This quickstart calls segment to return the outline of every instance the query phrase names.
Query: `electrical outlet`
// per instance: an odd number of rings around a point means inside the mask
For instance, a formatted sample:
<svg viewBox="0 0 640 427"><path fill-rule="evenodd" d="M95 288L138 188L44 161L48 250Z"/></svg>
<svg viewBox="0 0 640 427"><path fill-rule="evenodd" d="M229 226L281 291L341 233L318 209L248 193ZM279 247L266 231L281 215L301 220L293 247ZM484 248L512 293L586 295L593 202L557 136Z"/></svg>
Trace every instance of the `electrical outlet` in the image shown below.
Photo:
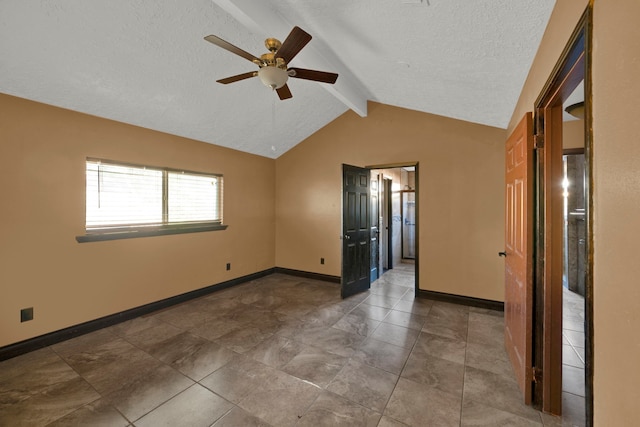
<svg viewBox="0 0 640 427"><path fill-rule="evenodd" d="M33 306L29 308L21 309L20 312L20 321L23 322L29 321L33 320L34 315L33 314Z"/></svg>
<svg viewBox="0 0 640 427"><path fill-rule="evenodd" d="M320 264L324 265L325 261L325 259L324 258L320 258Z"/></svg>
<svg viewBox="0 0 640 427"><path fill-rule="evenodd" d="M227 263L226 265L226 269L228 272L231 268L231 263Z"/></svg>

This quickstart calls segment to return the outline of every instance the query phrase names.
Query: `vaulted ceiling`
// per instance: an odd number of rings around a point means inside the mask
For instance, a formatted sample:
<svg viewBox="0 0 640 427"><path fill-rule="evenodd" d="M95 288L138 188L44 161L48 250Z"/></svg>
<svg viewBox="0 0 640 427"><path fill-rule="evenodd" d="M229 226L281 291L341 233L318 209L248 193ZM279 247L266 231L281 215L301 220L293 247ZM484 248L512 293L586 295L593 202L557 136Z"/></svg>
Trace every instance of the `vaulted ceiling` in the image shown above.
<svg viewBox="0 0 640 427"><path fill-rule="evenodd" d="M105 2L82 0L1 0L0 5L0 92L268 157L276 158L351 108L364 118L368 100L502 128L506 128L556 0L358 0L321 2L309 0L112 0ZM255 65L202 39L212 33L257 56L265 53L264 38L275 37L283 41L295 24L314 36L310 43L291 62L291 66L336 72L340 75L335 86L298 79L288 81L294 98L282 101L256 77L224 86L214 80L258 69Z"/></svg>

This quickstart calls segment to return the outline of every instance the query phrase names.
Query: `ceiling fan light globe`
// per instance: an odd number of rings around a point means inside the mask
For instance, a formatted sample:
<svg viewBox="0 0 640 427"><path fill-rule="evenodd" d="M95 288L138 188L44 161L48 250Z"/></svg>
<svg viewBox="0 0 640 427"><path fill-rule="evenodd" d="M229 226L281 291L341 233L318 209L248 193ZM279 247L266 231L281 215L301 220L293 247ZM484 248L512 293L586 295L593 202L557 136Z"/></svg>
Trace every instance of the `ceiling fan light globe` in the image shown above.
<svg viewBox="0 0 640 427"><path fill-rule="evenodd" d="M288 77L287 71L282 69L274 66L268 66L260 68L258 72L258 76L264 85L273 89L278 89L282 87L287 83Z"/></svg>

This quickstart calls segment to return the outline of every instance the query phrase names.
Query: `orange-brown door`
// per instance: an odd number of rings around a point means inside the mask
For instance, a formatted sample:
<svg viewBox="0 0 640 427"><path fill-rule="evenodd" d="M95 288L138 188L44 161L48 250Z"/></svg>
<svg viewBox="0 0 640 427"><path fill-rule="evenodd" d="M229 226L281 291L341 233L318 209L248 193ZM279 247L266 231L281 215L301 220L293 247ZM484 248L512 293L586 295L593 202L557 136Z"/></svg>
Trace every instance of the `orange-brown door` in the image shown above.
<svg viewBox="0 0 640 427"><path fill-rule="evenodd" d="M531 403L532 387L533 282L532 278L533 260L533 146L532 113L527 113L506 142L506 181L505 204L506 211L505 248L505 343L518 383L523 394L525 403Z"/></svg>

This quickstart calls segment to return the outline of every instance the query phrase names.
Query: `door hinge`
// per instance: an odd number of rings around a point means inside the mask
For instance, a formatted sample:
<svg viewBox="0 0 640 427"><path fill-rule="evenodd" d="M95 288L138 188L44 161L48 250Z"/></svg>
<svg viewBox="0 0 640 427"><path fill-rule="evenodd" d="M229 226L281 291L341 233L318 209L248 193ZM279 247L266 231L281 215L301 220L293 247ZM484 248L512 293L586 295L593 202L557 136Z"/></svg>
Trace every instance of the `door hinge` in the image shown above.
<svg viewBox="0 0 640 427"><path fill-rule="evenodd" d="M537 383L541 381L542 379L542 370L536 367L532 367L532 382Z"/></svg>
<svg viewBox="0 0 640 427"><path fill-rule="evenodd" d="M534 149L537 149L544 148L544 139L543 135L534 135Z"/></svg>

